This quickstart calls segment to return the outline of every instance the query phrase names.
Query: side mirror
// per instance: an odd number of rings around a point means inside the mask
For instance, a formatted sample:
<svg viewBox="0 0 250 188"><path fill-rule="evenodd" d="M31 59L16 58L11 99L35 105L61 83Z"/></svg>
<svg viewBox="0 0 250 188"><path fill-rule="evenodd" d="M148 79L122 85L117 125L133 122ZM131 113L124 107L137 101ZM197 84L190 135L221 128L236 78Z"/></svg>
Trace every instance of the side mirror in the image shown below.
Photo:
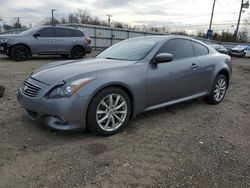
<svg viewBox="0 0 250 188"><path fill-rule="evenodd" d="M155 57L155 63L162 63L171 62L173 59L173 55L168 53L159 53L161 54L157 54Z"/></svg>
<svg viewBox="0 0 250 188"><path fill-rule="evenodd" d="M36 38L40 36L40 34L38 33L36 33L32 35L34 36L32 37Z"/></svg>

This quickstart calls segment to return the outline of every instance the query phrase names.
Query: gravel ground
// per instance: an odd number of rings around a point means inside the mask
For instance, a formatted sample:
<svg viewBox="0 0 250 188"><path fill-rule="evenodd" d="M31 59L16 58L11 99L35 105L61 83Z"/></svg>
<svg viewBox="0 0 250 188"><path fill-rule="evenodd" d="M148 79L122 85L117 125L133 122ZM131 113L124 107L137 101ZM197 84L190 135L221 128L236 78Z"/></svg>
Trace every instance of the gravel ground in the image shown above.
<svg viewBox="0 0 250 188"><path fill-rule="evenodd" d="M3 56L0 56L0 85L7 87L5 97L0 98L0 148L1 152L0 159L0 187L120 187L227 187L250 187L250 59L237 58L233 59L233 79L226 97L222 103L216 106L208 105L200 99L171 107L143 114L133 119L123 131L110 137L100 137L87 132L66 133L52 130L46 127L39 126L26 118L16 99L16 92L22 80L36 68L44 64L63 59L55 57L42 58L38 57L25 62L14 62Z"/></svg>

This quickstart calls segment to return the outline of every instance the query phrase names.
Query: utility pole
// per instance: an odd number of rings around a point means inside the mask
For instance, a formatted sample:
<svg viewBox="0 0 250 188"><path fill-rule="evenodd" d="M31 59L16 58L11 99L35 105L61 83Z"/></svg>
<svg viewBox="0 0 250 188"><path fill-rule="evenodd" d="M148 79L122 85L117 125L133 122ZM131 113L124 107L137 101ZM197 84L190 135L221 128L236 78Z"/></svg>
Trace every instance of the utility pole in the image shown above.
<svg viewBox="0 0 250 188"><path fill-rule="evenodd" d="M106 14L106 15L108 18L108 25L110 28L111 24L111 17L114 17L110 14Z"/></svg>
<svg viewBox="0 0 250 188"><path fill-rule="evenodd" d="M19 29L20 23L20 17L17 17L17 26Z"/></svg>
<svg viewBox="0 0 250 188"><path fill-rule="evenodd" d="M207 31L207 37L208 39L212 38L212 36L213 30L211 29L212 25L213 18L215 5L216 0L214 0L212 10L211 17L210 21L209 28Z"/></svg>
<svg viewBox="0 0 250 188"><path fill-rule="evenodd" d="M2 32L3 20L1 14L0 15L0 32Z"/></svg>
<svg viewBox="0 0 250 188"><path fill-rule="evenodd" d="M58 10L54 9L51 9L52 16L51 19L51 24L54 25L55 25L54 20L54 12Z"/></svg>
<svg viewBox="0 0 250 188"><path fill-rule="evenodd" d="M244 3L244 0L242 0L241 3L239 15L236 29L234 35L234 39L236 42L237 38L237 37L239 29L240 22L241 18L242 10L244 8L248 9L249 7L249 2Z"/></svg>
<svg viewBox="0 0 250 188"><path fill-rule="evenodd" d="M20 28L21 24L20 26L20 19L22 18L18 17L14 17L14 26L16 29Z"/></svg>

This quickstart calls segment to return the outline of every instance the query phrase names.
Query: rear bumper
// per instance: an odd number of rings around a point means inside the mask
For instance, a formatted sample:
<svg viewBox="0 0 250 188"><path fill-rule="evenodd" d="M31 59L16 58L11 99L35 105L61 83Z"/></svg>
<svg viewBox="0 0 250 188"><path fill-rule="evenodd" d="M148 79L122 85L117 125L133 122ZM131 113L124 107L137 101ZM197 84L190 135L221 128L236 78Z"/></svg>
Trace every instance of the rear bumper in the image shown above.
<svg viewBox="0 0 250 188"><path fill-rule="evenodd" d="M69 98L54 99L38 98L34 98L24 95L21 90L18 91L17 98L18 102L21 104L29 118L42 124L58 130L84 130L86 126L87 101L87 97L81 97L76 94Z"/></svg>
<svg viewBox="0 0 250 188"><path fill-rule="evenodd" d="M86 46L85 49L86 54L87 53L91 53L92 49L92 47L90 46Z"/></svg>

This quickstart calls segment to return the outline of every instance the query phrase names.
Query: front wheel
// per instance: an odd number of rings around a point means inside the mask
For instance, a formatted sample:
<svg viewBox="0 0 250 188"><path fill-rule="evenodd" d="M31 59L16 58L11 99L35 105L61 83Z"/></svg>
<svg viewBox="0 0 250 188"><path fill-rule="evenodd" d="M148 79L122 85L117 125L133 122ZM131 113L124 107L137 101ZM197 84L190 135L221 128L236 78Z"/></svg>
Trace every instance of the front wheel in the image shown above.
<svg viewBox="0 0 250 188"><path fill-rule="evenodd" d="M131 113L131 103L129 98L125 91L119 88L115 87L111 87L106 89L105 89L98 93L92 100L89 106L87 118L87 126L90 131L96 134L105 135L111 135L117 132L123 128L128 121L130 117Z"/></svg>
<svg viewBox="0 0 250 188"><path fill-rule="evenodd" d="M224 98L225 97L228 86L227 85L228 81L227 83L227 79L223 74L219 74L221 75L218 75L216 79L214 84L213 89L209 96L205 97L205 101L210 104L219 104Z"/></svg>
<svg viewBox="0 0 250 188"><path fill-rule="evenodd" d="M30 55L29 50L26 46L21 45L17 45L13 47L10 52L10 57L15 60L18 61L24 61L28 59L29 59Z"/></svg>

